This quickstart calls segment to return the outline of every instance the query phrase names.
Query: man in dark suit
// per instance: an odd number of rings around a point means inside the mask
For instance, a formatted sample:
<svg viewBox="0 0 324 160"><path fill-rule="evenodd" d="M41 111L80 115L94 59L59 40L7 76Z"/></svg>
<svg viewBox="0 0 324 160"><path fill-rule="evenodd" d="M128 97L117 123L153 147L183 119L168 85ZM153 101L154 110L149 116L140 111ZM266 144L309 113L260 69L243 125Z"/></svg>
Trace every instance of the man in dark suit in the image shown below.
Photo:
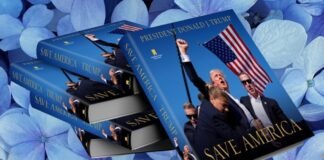
<svg viewBox="0 0 324 160"><path fill-rule="evenodd" d="M126 59L122 53L121 54L120 48L117 44L113 43L110 43L99 39L93 34L86 34L85 37L94 43L95 43L96 47L98 45L110 47L112 48L112 52L105 51L100 55L105 58L105 63L120 68L130 70L130 67Z"/></svg>
<svg viewBox="0 0 324 160"><path fill-rule="evenodd" d="M184 111L188 119L189 119L188 122L185 123L184 128L184 132L190 143L193 144L194 136L195 129L197 124L197 115L196 108L190 103L188 102L183 105L183 107Z"/></svg>
<svg viewBox="0 0 324 160"><path fill-rule="evenodd" d="M112 67L111 69L110 67L108 74L110 78L111 79L106 79L106 78L102 73L101 77L102 81L104 81L108 86L113 87L121 91L122 94L127 95L128 95L132 94L132 80L133 80L131 75L122 71L123 70L119 70L116 68Z"/></svg>
<svg viewBox="0 0 324 160"><path fill-rule="evenodd" d="M73 114L77 117L87 122L88 122L87 112L87 108L86 105L81 102L79 101L81 100L74 98L76 97L71 97L70 96L69 101L70 108L68 108L64 102L62 102L63 108L71 114Z"/></svg>
<svg viewBox="0 0 324 160"><path fill-rule="evenodd" d="M208 92L209 88L212 86L216 87L224 91L228 96L228 104L229 102L228 108L230 113L233 124L235 124L235 128L238 133L244 134L250 131L252 125L253 126L257 126L257 120L254 120L249 111L235 98L229 93L229 86L222 72L222 71L215 69L210 71L210 74L211 84L206 83L206 82L199 77L194 68L192 62L191 64L189 56L187 53L188 44L185 40L181 39L177 39L176 42L179 49L183 65L186 73L191 81L204 96L208 102L209 98L210 99Z"/></svg>
<svg viewBox="0 0 324 160"><path fill-rule="evenodd" d="M248 96L244 96L240 98L240 102L251 112L252 116L257 118L260 119L264 127L266 127L272 125L277 124L285 120L289 122L287 117L281 109L276 101L276 100L266 97L258 92L254 83L250 77L247 73L240 73L239 78L242 83L242 84L248 93Z"/></svg>
<svg viewBox="0 0 324 160"><path fill-rule="evenodd" d="M200 114L198 118L198 122L194 136L194 147L197 153L201 159L209 159L204 153L204 151L207 147L210 151L213 151L213 146L220 144L224 144L224 142L233 139L237 139L242 135L235 131L235 125L231 120L232 116L228 110L229 98L227 94L216 87L209 88L209 93L210 101L203 100L201 107Z"/></svg>

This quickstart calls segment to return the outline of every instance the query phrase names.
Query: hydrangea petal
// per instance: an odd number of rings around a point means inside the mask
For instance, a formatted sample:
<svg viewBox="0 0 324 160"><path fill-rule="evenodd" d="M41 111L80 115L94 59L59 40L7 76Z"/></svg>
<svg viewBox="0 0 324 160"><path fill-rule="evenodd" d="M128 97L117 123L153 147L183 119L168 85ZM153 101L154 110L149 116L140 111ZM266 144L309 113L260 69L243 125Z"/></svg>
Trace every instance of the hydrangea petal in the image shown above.
<svg viewBox="0 0 324 160"><path fill-rule="evenodd" d="M155 12L164 11L173 7L174 5L174 0L153 0L153 1L149 9L149 12Z"/></svg>
<svg viewBox="0 0 324 160"><path fill-rule="evenodd" d="M80 160L86 160L89 158L86 158L82 157L77 154L76 154L66 147L63 146L59 144L53 143L47 143L45 146L46 151L48 158L48 159L53 160L72 159Z"/></svg>
<svg viewBox="0 0 324 160"><path fill-rule="evenodd" d="M7 37L1 41L0 42L0 49L4 51L12 50L16 49L20 47L19 40L20 35L13 35L15 36L11 36Z"/></svg>
<svg viewBox="0 0 324 160"><path fill-rule="evenodd" d="M117 22L123 20L127 20L132 22L137 23L144 25L148 25L148 19L149 21L148 12L144 3L142 0L123 0L116 6L112 14L111 18L111 22Z"/></svg>
<svg viewBox="0 0 324 160"><path fill-rule="evenodd" d="M309 79L313 79L314 74L318 71L324 67L324 45L324 37L322 36L320 36L309 43L304 50L305 64L305 66L308 80Z"/></svg>
<svg viewBox="0 0 324 160"><path fill-rule="evenodd" d="M299 109L299 111L305 120L310 121L319 121L324 119L324 106L322 106L314 104L308 104L301 106Z"/></svg>
<svg viewBox="0 0 324 160"><path fill-rule="evenodd" d="M26 0L33 4L46 4L50 2L50 0Z"/></svg>
<svg viewBox="0 0 324 160"><path fill-rule="evenodd" d="M31 7L27 10L23 16L23 24L27 27L44 27L48 24L49 24L52 19L54 15L54 13L52 10L46 9L48 8L44 5L38 4L40 5L35 5Z"/></svg>
<svg viewBox="0 0 324 160"><path fill-rule="evenodd" d="M313 87L311 87L307 90L306 95L306 99L311 103L320 105L324 105L324 95L322 95Z"/></svg>
<svg viewBox="0 0 324 160"><path fill-rule="evenodd" d="M61 35L68 34L76 31L75 30L73 27L73 26L71 22L70 15L65 15L67 16L62 17L59 21L57 25L57 31L58 35Z"/></svg>
<svg viewBox="0 0 324 160"><path fill-rule="evenodd" d="M217 11L229 10L227 9L232 9L237 13L243 13L250 9L257 1L258 0L231 0L233 1L222 0L226 2L224 3L229 3L226 5L230 7L228 8L224 8L223 10L219 10ZM214 2L216 1L214 0L210 0ZM213 12L208 12L211 13L215 13ZM210 7L212 7L211 5Z"/></svg>
<svg viewBox="0 0 324 160"><path fill-rule="evenodd" d="M0 91L1 95L0 102L0 115L6 111L10 107L11 101L11 94L9 88L10 87L6 84L7 85L0 86Z"/></svg>
<svg viewBox="0 0 324 160"><path fill-rule="evenodd" d="M23 4L21 0L1 0L0 3L0 15L4 14L8 14L14 17L18 17L23 8Z"/></svg>
<svg viewBox="0 0 324 160"><path fill-rule="evenodd" d="M99 26L104 24L106 12L105 11L105 5L103 0L75 0L72 5L71 13L71 21L72 23L74 28L78 31Z"/></svg>
<svg viewBox="0 0 324 160"><path fill-rule="evenodd" d="M30 56L34 58L37 58L36 54L36 50L38 42L42 40L54 37L55 35L47 29L45 28L32 27L25 29L22 33L20 39L20 43L22 50L28 54Z"/></svg>
<svg viewBox="0 0 324 160"><path fill-rule="evenodd" d="M192 16L186 12L182 11L184 10L176 9L170 9L164 12L163 12L156 17L153 21L150 26L153 27L165 24L170 23L187 19L192 18Z"/></svg>
<svg viewBox="0 0 324 160"><path fill-rule="evenodd" d="M1 127L0 134L1 136L5 141L8 145L13 146L19 143L31 141L36 141L40 139L41 133L37 125L36 124L28 115L20 113L13 113L8 115L4 116L0 119L0 129Z"/></svg>
<svg viewBox="0 0 324 160"><path fill-rule="evenodd" d="M322 95L324 95L324 71L321 71L314 79L314 88Z"/></svg>
<svg viewBox="0 0 324 160"><path fill-rule="evenodd" d="M178 153L174 150L169 150L171 151L164 151L152 152L148 152L146 153L150 158L155 159L168 159L173 160L180 159L180 157L178 157Z"/></svg>
<svg viewBox="0 0 324 160"><path fill-rule="evenodd" d="M271 157L274 159L272 160L295 160L295 158L297 155L297 150L298 149L294 148L287 151L285 151L275 155L276 156Z"/></svg>
<svg viewBox="0 0 324 160"><path fill-rule="evenodd" d="M191 16L196 17L200 16L205 15L204 12L207 11L208 11L208 4L209 4L211 0L175 0L174 2L182 9L189 13ZM222 0L221 2L223 2Z"/></svg>
<svg viewBox="0 0 324 160"><path fill-rule="evenodd" d="M276 19L281 20L283 19L283 12L280 10L271 10L268 15L263 21L267 21L272 19Z"/></svg>
<svg viewBox="0 0 324 160"><path fill-rule="evenodd" d="M114 156L113 155L112 160L133 160L135 156L135 154L127 154L127 155Z"/></svg>
<svg viewBox="0 0 324 160"><path fill-rule="evenodd" d="M13 98L17 104L24 108L28 109L29 103L30 105L30 91L22 87L14 82L11 81L10 86L11 91Z"/></svg>
<svg viewBox="0 0 324 160"><path fill-rule="evenodd" d="M299 152L296 158L296 160L318 160L323 159L324 147L324 132L323 131L315 133L315 136L311 137L302 147Z"/></svg>
<svg viewBox="0 0 324 160"><path fill-rule="evenodd" d="M46 113L40 111L32 107L29 107L29 111L30 117L32 117L37 123L40 128L41 131L43 136L48 137L63 133L63 132L67 132L70 127L71 126L67 123L52 116Z"/></svg>
<svg viewBox="0 0 324 160"><path fill-rule="evenodd" d="M314 16L318 16L322 15L322 14L324 11L324 3L322 2L323 3L308 4L310 3L302 4L300 5L309 13Z"/></svg>
<svg viewBox="0 0 324 160"><path fill-rule="evenodd" d="M66 132L56 135L54 135L52 136L47 138L46 140L46 144L52 143L51 144L61 145L63 147L69 148L68 141L67 142L68 138L68 133Z"/></svg>
<svg viewBox="0 0 324 160"><path fill-rule="evenodd" d="M301 6L297 4L292 4L294 5L290 5L284 12L284 19L289 20L295 21L296 22L300 24L304 27L306 31L310 28L312 21L312 16Z"/></svg>
<svg viewBox="0 0 324 160"><path fill-rule="evenodd" d="M307 89L307 83L306 78L303 71L299 69L287 69L285 74L282 77L282 78L281 82L284 88L292 100L295 105L296 106L300 106L301 102L303 99Z"/></svg>
<svg viewBox="0 0 324 160"><path fill-rule="evenodd" d="M287 66L293 62L295 58L299 56L305 45L307 39L307 35L303 27L299 24L291 21L283 20L270 20L260 24L256 29L253 35L253 39L263 55L269 64L273 69L278 69L283 68Z"/></svg>
<svg viewBox="0 0 324 160"><path fill-rule="evenodd" d="M56 8L62 12L66 13L70 13L71 11L72 5L74 0L51 0L51 1L54 5Z"/></svg>
<svg viewBox="0 0 324 160"><path fill-rule="evenodd" d="M70 128L68 132L68 139L67 141L70 149L75 153L83 157L88 157L88 155L85 149L82 144L78 138L76 134L72 128Z"/></svg>
<svg viewBox="0 0 324 160"><path fill-rule="evenodd" d="M3 39L7 37L20 34L24 28L22 23L17 19L11 16L6 14L2 15L0 13L0 24L7 24L5 25L0 25L0 39Z"/></svg>
<svg viewBox="0 0 324 160"><path fill-rule="evenodd" d="M28 114L27 110L23 108L18 107L14 106L16 105L14 102L12 105L11 103L11 108L5 112L0 116L0 120L3 116L4 117L11 114Z"/></svg>
<svg viewBox="0 0 324 160"><path fill-rule="evenodd" d="M20 160L24 159L33 160L44 160L45 156L44 144L39 141L30 141L32 142L27 142L19 144L15 146L11 149L9 153L8 160Z"/></svg>

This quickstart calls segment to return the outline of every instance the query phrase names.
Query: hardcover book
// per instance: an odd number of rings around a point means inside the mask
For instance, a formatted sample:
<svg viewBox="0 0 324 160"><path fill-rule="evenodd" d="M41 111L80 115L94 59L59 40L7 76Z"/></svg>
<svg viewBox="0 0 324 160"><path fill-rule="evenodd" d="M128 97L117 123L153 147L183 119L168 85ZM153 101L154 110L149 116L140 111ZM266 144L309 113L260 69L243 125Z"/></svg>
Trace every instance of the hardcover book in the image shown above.
<svg viewBox="0 0 324 160"><path fill-rule="evenodd" d="M69 136L74 136L71 134L76 134L84 148L91 157L92 158L99 158L108 157L114 155L126 154L142 152L165 150L172 149L172 146L166 135L165 131L162 130L162 127L154 112L149 110L144 112L124 117L90 125L84 122L80 124L80 121L72 114L58 104L49 99L44 98L44 95L36 94L32 92L31 95L31 106L39 110L69 123L73 126L73 130L68 131ZM132 130L126 130L120 125L114 122L116 121L127 124L129 123L132 125L137 124L137 129L143 131L142 135L135 136L135 141L131 141L132 134ZM90 132L94 127L97 131L101 130L101 137ZM140 138L144 135L150 137L144 141L136 140L136 138ZM139 146L135 148L131 146ZM79 124L76 127L75 124Z"/></svg>
<svg viewBox="0 0 324 160"><path fill-rule="evenodd" d="M122 69L126 72L130 72L130 67L127 62L118 45L119 41L126 32L132 32L142 30L143 26L127 21L123 21L115 23L109 24L61 36L45 40L38 43L37 50L37 58L47 63L84 76L102 83L106 83L106 79L110 79L109 71L112 67L116 67Z"/></svg>
<svg viewBox="0 0 324 160"><path fill-rule="evenodd" d="M253 159L289 146L312 136L313 134L266 62L234 12L230 10L222 12L130 33L126 34L120 42L120 46L142 87L154 108L170 138L174 143L183 159L202 159L206 160L227 159Z"/></svg>
<svg viewBox="0 0 324 160"><path fill-rule="evenodd" d="M28 62L13 63L11 66L10 72L13 81L38 95L32 97L31 102L39 105L48 106L52 105L59 106L60 110L55 111L60 112L65 111L69 113L64 117L73 121L75 126L86 129L90 132L96 135L105 138L101 130L109 127L100 124L107 123L108 120L145 111L150 105L146 102L145 97L136 92L136 93L127 85L123 85L126 80L116 77L120 82L116 84L103 84L86 78L46 64L38 60L26 61ZM115 75L124 73L114 73L114 77ZM121 78L126 76L120 75ZM120 104L116 101L120 100ZM84 128L85 125L89 127ZM97 121L92 121L94 119Z"/></svg>

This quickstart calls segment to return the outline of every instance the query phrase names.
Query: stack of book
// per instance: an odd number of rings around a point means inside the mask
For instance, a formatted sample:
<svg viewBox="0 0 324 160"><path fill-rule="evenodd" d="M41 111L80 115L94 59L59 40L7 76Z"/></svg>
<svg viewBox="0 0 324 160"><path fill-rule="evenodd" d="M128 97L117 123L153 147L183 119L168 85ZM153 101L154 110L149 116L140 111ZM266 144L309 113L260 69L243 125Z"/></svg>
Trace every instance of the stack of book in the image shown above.
<svg viewBox="0 0 324 160"><path fill-rule="evenodd" d="M121 52L117 43L127 30L131 32L143 29L143 26L124 21L116 23L102 26L42 41L37 45L37 53L38 59L12 64L10 72L13 81L31 91L31 98L30 100L32 107L65 121L72 125L76 134L89 154L93 158L99 158L122 154L153 151L171 149L171 144L166 135L153 109L140 88L125 58Z"/></svg>
<svg viewBox="0 0 324 160"><path fill-rule="evenodd" d="M218 13L146 29L139 25L124 21L43 41L38 44L38 60L11 65L11 73L14 81L32 91L31 102L34 107L73 124L84 145L93 157L125 153L169 149L171 142L182 158L186 160L206 159L210 160L225 159L254 159L288 147L312 136L313 134L266 62L234 12L230 10ZM94 135L86 135L84 131L89 132ZM165 131L169 139L165 139ZM109 139L109 142L102 139Z"/></svg>

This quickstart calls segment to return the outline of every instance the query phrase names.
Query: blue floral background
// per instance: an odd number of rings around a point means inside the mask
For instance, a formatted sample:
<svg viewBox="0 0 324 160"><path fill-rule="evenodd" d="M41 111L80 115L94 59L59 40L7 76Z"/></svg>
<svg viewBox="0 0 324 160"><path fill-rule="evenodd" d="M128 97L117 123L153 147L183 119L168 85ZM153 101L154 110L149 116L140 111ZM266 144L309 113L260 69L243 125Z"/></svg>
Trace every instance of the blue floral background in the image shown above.
<svg viewBox="0 0 324 160"><path fill-rule="evenodd" d="M36 44L41 40L122 20L127 20L151 27L217 12L229 9L233 9L239 16L242 22L274 71L289 95L303 116L314 131L315 136L304 142L302 146L287 151L270 158L274 160L324 160L324 43L324 0L0 0L0 159L14 160L18 159L39 160L47 159L51 160L62 159L90 159L69 124L52 117L31 107L29 103L29 91L11 81L8 72L10 63L28 60L36 57ZM112 157L107 159L179 159L175 151L156 152L136 154Z"/></svg>

